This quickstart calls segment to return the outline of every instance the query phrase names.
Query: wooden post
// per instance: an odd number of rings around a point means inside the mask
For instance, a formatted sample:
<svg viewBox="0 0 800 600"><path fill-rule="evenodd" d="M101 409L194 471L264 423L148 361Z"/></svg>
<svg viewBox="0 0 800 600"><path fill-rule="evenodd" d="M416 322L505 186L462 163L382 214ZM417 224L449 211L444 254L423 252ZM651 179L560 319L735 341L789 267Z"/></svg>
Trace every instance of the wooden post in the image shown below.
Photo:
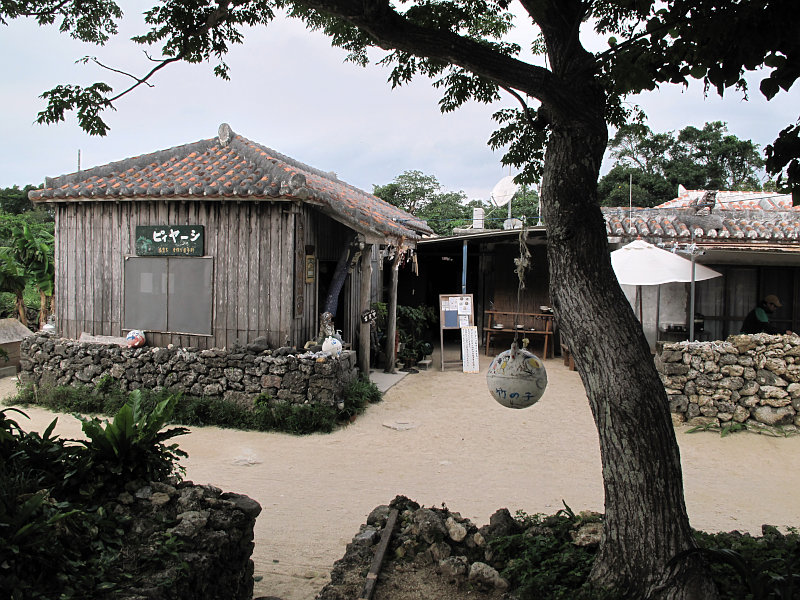
<svg viewBox="0 0 800 600"><path fill-rule="evenodd" d="M395 348L397 304L397 299L399 271L399 263L402 251L400 243L396 250L396 254L392 264L390 296L387 318L387 334L386 347L387 365L385 369L385 373L394 373L396 357Z"/></svg>
<svg viewBox="0 0 800 600"><path fill-rule="evenodd" d="M360 307L360 311L361 315L370 308L371 275L372 271L371 262L372 244L365 244L362 250L361 261ZM369 377L370 365L370 322L364 323L362 319L359 325L359 333L358 366L361 372L365 377Z"/></svg>

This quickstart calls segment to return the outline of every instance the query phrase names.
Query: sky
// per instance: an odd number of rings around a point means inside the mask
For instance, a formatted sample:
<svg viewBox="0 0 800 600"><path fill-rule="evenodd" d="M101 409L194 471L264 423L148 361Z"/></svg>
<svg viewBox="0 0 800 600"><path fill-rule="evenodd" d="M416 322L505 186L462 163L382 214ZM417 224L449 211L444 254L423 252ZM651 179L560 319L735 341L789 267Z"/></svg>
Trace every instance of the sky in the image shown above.
<svg viewBox="0 0 800 600"><path fill-rule="evenodd" d="M470 103L452 113L442 114L437 105L440 96L427 79L418 79L410 85L391 89L388 68L372 65L366 68L344 62L345 52L332 47L323 34L307 32L299 22L279 19L268 27L248 30L244 45L234 47L227 58L231 82L214 77L211 64L168 66L155 77L152 88L142 87L116 102L116 111L105 114L112 131L105 137L92 137L81 131L71 113L63 124L36 125L36 115L45 105L38 95L59 84L106 81L119 91L127 85L127 79L92 65L75 64L83 55L97 56L102 63L140 75L150 67L142 47L128 41L133 34L142 32L140 15L146 4L138 0L125 3L126 17L116 38L103 48L79 43L49 28L20 19L0 28L1 83L0 90L0 188L42 183L44 179L76 171L78 167L87 168L216 136L219 124L227 122L237 134L322 170L335 172L341 180L371 192L374 185L384 185L409 169L436 176L445 191L462 191L471 199L488 200L495 183L512 172L501 164L502 150L492 151L486 144L496 125L490 115L502 108L518 106L509 95L493 106ZM800 101L798 86L767 103L754 86L749 102L743 102L740 94L731 91L723 100L714 95L705 99L700 84L686 90L674 85L636 98L654 131L673 131L715 120L726 121L730 132L765 147L781 129L798 120Z"/></svg>

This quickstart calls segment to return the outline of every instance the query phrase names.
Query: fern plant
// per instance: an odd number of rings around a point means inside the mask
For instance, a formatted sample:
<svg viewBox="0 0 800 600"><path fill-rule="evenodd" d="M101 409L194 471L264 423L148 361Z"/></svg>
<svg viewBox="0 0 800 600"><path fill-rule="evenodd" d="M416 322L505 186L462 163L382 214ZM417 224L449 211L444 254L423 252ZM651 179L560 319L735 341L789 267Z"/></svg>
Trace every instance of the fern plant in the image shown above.
<svg viewBox="0 0 800 600"><path fill-rule="evenodd" d="M89 452L89 462L106 477L106 484L118 485L134 479L149 481L160 480L174 474L183 473L183 468L177 465L177 460L188 455L176 443L166 444L167 440L190 432L186 427L176 427L162 431L171 418L177 401L177 396L169 396L149 411L142 406L142 396L138 389L129 394L128 400L117 413L112 422L95 417L87 418L76 415L83 423L82 428L88 439L82 442Z"/></svg>

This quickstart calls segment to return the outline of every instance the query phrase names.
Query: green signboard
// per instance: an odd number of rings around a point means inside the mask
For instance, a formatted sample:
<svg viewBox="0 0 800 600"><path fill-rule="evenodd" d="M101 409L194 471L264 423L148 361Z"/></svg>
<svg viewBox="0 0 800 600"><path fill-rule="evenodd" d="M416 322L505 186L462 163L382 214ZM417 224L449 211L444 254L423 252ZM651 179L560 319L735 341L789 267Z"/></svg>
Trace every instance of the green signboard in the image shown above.
<svg viewBox="0 0 800 600"><path fill-rule="evenodd" d="M153 225L140 226L136 225L136 234L135 251L137 256L176 256L195 257L204 255L204 225L179 225L175 226L161 225Z"/></svg>

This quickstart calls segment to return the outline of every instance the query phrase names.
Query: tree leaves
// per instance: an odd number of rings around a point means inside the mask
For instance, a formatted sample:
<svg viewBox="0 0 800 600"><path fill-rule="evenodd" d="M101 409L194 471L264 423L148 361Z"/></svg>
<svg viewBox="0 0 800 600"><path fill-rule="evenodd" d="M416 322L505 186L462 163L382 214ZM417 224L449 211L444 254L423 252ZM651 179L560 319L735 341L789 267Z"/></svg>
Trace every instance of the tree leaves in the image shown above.
<svg viewBox="0 0 800 600"><path fill-rule="evenodd" d="M43 93L40 97L48 101L47 107L42 111L38 113L36 121L41 124L50 124L64 121L66 111L77 111L78 124L82 129L91 135L105 136L110 128L100 117L100 113L107 108L114 109L107 95L113 90L109 85L102 82L98 82L86 87L71 85L59 85L52 89Z"/></svg>

